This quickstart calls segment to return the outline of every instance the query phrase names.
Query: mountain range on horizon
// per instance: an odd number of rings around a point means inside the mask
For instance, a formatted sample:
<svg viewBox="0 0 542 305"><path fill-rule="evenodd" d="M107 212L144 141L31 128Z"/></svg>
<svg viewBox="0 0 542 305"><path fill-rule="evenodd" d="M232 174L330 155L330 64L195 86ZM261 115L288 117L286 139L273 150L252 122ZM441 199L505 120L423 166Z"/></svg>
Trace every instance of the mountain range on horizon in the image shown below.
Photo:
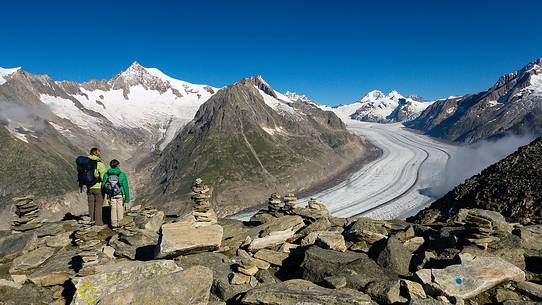
<svg viewBox="0 0 542 305"><path fill-rule="evenodd" d="M171 203L186 197L187 183L202 172L203 165L216 164L218 193L231 193L217 199L222 202L231 201L244 202L234 209L223 209L229 214L265 199L262 190L282 185L297 193L325 182L324 173L332 169L328 177L339 175L360 160L367 160L378 154L377 150L362 139L349 135L343 122L350 119L383 123L403 122L407 126L445 140L470 143L510 132L526 132L540 133L541 119L540 92L541 58L520 70L501 77L495 85L484 92L429 102L415 96L406 97L393 90L388 95L376 89L353 103L335 107L324 106L304 95L289 91L283 94L275 90L260 76L245 78L223 89L174 79L155 68L145 68L136 62L109 80L92 80L87 82L55 81L46 75L34 75L20 68L0 70L0 134L4 148L0 152L8 158L21 157L38 170L31 178L4 163L0 171L9 173L9 179L2 181L1 202L6 205L8 196L25 193L32 189L35 195L56 198L63 196L62 202L51 200L54 205L74 205L78 196L64 196L76 192L72 179L74 154L83 154L92 146L104 147L105 159L114 157L124 160L124 167L131 173L138 173L134 188L144 190L142 199L149 200L167 195ZM43 173L53 173L61 179L58 187L52 190ZM245 180L259 186L252 191L243 192L244 184L232 182ZM233 155L232 159L223 163L218 156ZM237 155L223 151L241 149ZM33 182L32 188L27 185L30 178ZM330 162L340 164L330 168ZM311 179L298 179L303 176Z"/></svg>

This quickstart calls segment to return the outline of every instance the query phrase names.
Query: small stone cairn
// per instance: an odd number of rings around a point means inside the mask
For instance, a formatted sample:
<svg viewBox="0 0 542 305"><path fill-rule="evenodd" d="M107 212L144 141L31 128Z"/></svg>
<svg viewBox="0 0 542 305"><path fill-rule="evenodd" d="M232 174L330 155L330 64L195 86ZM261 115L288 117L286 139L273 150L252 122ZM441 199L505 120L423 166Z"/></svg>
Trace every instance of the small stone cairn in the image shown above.
<svg viewBox="0 0 542 305"><path fill-rule="evenodd" d="M100 258L102 251L102 249L106 243L105 240L108 237L105 233L107 229L105 226L95 226L91 225L90 219L84 219L78 223L82 227L74 233L74 241L77 247L77 255L82 259L82 267L79 271L79 275L86 275L94 273L93 267L97 266L100 262Z"/></svg>
<svg viewBox="0 0 542 305"><path fill-rule="evenodd" d="M29 196L24 197L14 198L15 204L15 213L13 222L11 227L13 231L22 232L32 230L41 227L42 225L40 218L40 210L39 206L35 203L33 197Z"/></svg>
<svg viewBox="0 0 542 305"><path fill-rule="evenodd" d="M460 215L462 212L463 221L466 231L465 240L469 243L477 245L485 249L489 243L494 242L500 239L494 235L496 231L493 222L493 220L482 213L478 213L477 210L461 210Z"/></svg>
<svg viewBox="0 0 542 305"><path fill-rule="evenodd" d="M268 210L267 212L271 215L275 216L279 216L281 208L281 203L282 203L280 195L277 193L272 193L268 200Z"/></svg>
<svg viewBox="0 0 542 305"><path fill-rule="evenodd" d="M217 216L210 204L211 192L210 188L204 184L201 178L197 178L194 183L192 187L192 194L191 198L194 202L194 206L193 215L197 223L204 224L210 224L217 223Z"/></svg>
<svg viewBox="0 0 542 305"><path fill-rule="evenodd" d="M236 285L249 284L254 285L259 281L254 277L260 269L267 269L270 267L269 263L263 261L252 257L249 253L241 249L238 249L236 258L234 258L233 273L231 273L229 278L232 285Z"/></svg>
<svg viewBox="0 0 542 305"><path fill-rule="evenodd" d="M297 198L294 193L290 193L285 196L284 197L284 205L283 210L285 214L293 214L294 210L298 208Z"/></svg>

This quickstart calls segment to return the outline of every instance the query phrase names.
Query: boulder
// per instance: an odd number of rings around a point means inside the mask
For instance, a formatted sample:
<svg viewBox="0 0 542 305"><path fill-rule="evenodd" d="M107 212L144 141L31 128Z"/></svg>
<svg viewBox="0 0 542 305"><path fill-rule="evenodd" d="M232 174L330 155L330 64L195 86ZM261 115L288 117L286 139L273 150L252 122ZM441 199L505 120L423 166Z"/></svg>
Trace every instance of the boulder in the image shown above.
<svg viewBox="0 0 542 305"><path fill-rule="evenodd" d="M344 238L341 234L337 232L323 231L315 231L317 232L312 232L307 235L301 242L301 246L306 246L315 244L325 249L328 249L343 252L347 249Z"/></svg>
<svg viewBox="0 0 542 305"><path fill-rule="evenodd" d="M72 241L70 235L71 237L72 232L64 232L56 235L45 237L45 243L48 247L57 248L61 248L70 245Z"/></svg>
<svg viewBox="0 0 542 305"><path fill-rule="evenodd" d="M176 272L164 275L153 277L132 285L126 288L114 292L105 296L100 300L100 304L131 305L142 305L153 304L174 305L178 304L189 305L207 305L209 300L210 290L213 279L212 271L207 268L200 266L196 266L183 271Z"/></svg>
<svg viewBox="0 0 542 305"><path fill-rule="evenodd" d="M4 286L0 286L0 304L5 305L20 305L24 304L41 305L49 305L53 303L52 293L51 290L46 288L37 286L31 283L26 282L21 288L16 288Z"/></svg>
<svg viewBox="0 0 542 305"><path fill-rule="evenodd" d="M273 265L278 266L282 266L284 261L288 258L289 254L288 253L280 252L266 249L262 249L257 252L254 255L255 258L265 261Z"/></svg>
<svg viewBox="0 0 542 305"><path fill-rule="evenodd" d="M360 292L354 290L348 289L335 290L321 287L307 281L301 280L290 280L287 281L255 288L248 291L240 300L240 304L247 305L297 305L301 304L322 305L349 305L374 304L368 296Z"/></svg>
<svg viewBox="0 0 542 305"><path fill-rule="evenodd" d="M158 252L159 235L155 232L144 230L138 230L136 231L122 231L117 235L113 236L109 242L109 245L114 248L114 253L118 256L123 256L131 259L146 260L154 258Z"/></svg>
<svg viewBox="0 0 542 305"><path fill-rule="evenodd" d="M342 276L329 276L324 278L322 284L327 287L330 288L334 289L338 289L346 287L347 283L346 277Z"/></svg>
<svg viewBox="0 0 542 305"><path fill-rule="evenodd" d="M521 282L516 285L518 289L527 294L536 298L541 299L542 299L542 285L531 282L524 281L526 282Z"/></svg>
<svg viewBox="0 0 542 305"><path fill-rule="evenodd" d="M248 251L255 252L261 249L274 247L280 245L284 243L289 239L294 236L294 232L291 228L283 231L274 231L263 237L254 238L248 246Z"/></svg>
<svg viewBox="0 0 542 305"><path fill-rule="evenodd" d="M158 211L152 215L148 216L147 216L143 214L139 214L134 217L134 223L137 228L151 232L158 233L163 223L164 223L165 215L163 211Z"/></svg>
<svg viewBox="0 0 542 305"><path fill-rule="evenodd" d="M397 280L378 281L372 282L367 286L366 291L371 297L372 299L385 304L403 303L405 301L400 295L400 282L396 279Z"/></svg>
<svg viewBox="0 0 542 305"><path fill-rule="evenodd" d="M405 296L410 300L419 299L424 299L427 297L424 289L422 285L419 283L407 280L401 280L401 289L405 291L404 292Z"/></svg>
<svg viewBox="0 0 542 305"><path fill-rule="evenodd" d="M523 248L538 251L542 251L542 225L532 225L516 229L513 233L521 238L521 244Z"/></svg>
<svg viewBox="0 0 542 305"><path fill-rule="evenodd" d="M503 282L511 280L516 281L525 281L525 274L522 270L510 263L500 258L496 257L473 256L465 253L460 255L461 263L449 266L443 269L423 269L415 273L423 284L435 290L448 297L454 297L464 299L470 298L490 289Z"/></svg>
<svg viewBox="0 0 542 305"><path fill-rule="evenodd" d="M12 274L18 274L25 273L30 270L34 269L38 267L42 264L50 257L55 253L54 249L44 246L18 257L13 261L9 271Z"/></svg>
<svg viewBox="0 0 542 305"><path fill-rule="evenodd" d="M203 226L197 226L194 218L190 216L179 222L166 224L162 225L162 236L158 258L169 258L194 253L218 250L222 241L223 230L221 226L217 224L211 224Z"/></svg>
<svg viewBox="0 0 542 305"><path fill-rule="evenodd" d="M405 276L409 274L409 268L412 255L410 251L394 236L387 239L384 247L378 255L377 259L377 263L384 268L401 275Z"/></svg>
<svg viewBox="0 0 542 305"><path fill-rule="evenodd" d="M419 249L420 249L423 244L424 244L425 240L423 237L414 237L404 242L403 245L411 252L415 252Z"/></svg>
<svg viewBox="0 0 542 305"><path fill-rule="evenodd" d="M174 261L170 260L159 260L147 262L131 261L103 265L100 273L79 278L74 278L76 292L73 298L72 305L82 305L97 304L106 296L130 287L137 284L144 283L151 279L166 275L178 270L178 268Z"/></svg>
<svg viewBox="0 0 542 305"><path fill-rule="evenodd" d="M18 234L12 234L0 237L0 261L5 260L9 260L21 254L25 250L27 250L35 246L38 238L36 232L26 232Z"/></svg>
<svg viewBox="0 0 542 305"><path fill-rule="evenodd" d="M329 276L344 276L347 281L347 287L355 289L362 289L368 284L375 281L384 281L395 278L397 276L390 272L386 272L371 259L366 254L348 251L344 252L340 252L324 249L316 246L312 246L305 252L303 260L300 265L300 274L302 278L315 283L319 283Z"/></svg>
<svg viewBox="0 0 542 305"><path fill-rule="evenodd" d="M175 259L176 263L181 267L185 269L199 265L203 265L208 268L213 272L213 282L211 290L211 293L222 300L228 300L237 294L242 293L252 288L251 286L246 284L234 285L230 283L229 275L232 273L231 266L233 263L230 258L221 253L203 252L204 253L193 254L184 256L180 256Z"/></svg>
<svg viewBox="0 0 542 305"><path fill-rule="evenodd" d="M301 230L297 233L300 236L305 236L312 232L321 231L326 231L330 229L332 225L328 218L321 218L310 224Z"/></svg>
<svg viewBox="0 0 542 305"><path fill-rule="evenodd" d="M260 233L259 236L263 237L269 235L274 232L283 231L287 231L289 230L295 233L300 229L305 226L305 224L302 217L294 215L288 215L276 218L275 218L260 226L255 229L261 232Z"/></svg>
<svg viewBox="0 0 542 305"><path fill-rule="evenodd" d="M77 252L74 250L62 250L52 257L46 263L33 273L28 276L31 281L37 285L42 286L46 286L61 285L72 276L75 272L73 264L73 259L77 256Z"/></svg>
<svg viewBox="0 0 542 305"><path fill-rule="evenodd" d="M371 244L386 238L388 233L386 228L384 227L383 223L364 217L360 217L352 224L345 230L345 235L349 241L356 242L364 241Z"/></svg>

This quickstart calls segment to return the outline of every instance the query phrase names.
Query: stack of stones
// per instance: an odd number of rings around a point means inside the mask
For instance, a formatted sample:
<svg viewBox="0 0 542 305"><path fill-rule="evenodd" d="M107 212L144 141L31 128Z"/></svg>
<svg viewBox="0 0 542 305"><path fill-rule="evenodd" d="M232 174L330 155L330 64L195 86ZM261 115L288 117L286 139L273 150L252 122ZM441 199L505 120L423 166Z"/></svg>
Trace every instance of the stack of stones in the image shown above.
<svg viewBox="0 0 542 305"><path fill-rule="evenodd" d="M193 215L196 221L200 223L209 223L209 224L217 222L217 218L216 214L212 208L210 204L211 192L209 187L203 183L202 178L197 178L194 183L192 187L192 194L191 198L194 202L194 208Z"/></svg>
<svg viewBox="0 0 542 305"><path fill-rule="evenodd" d="M79 271L80 274L90 274L92 273L91 269L99 263L99 255L105 243L104 237L99 236L101 231L105 227L91 226L85 226L79 230L75 232L75 243L77 246L77 256L81 257L82 263L82 267Z"/></svg>
<svg viewBox="0 0 542 305"><path fill-rule="evenodd" d="M298 208L297 199L296 195L291 193L284 196L284 204L283 211L287 214L292 214L294 210Z"/></svg>
<svg viewBox="0 0 542 305"><path fill-rule="evenodd" d="M249 284L254 287L258 282L255 276L260 269L265 270L269 268L270 264L262 260L253 257L248 253L242 249L238 249L237 256L233 259L234 263L233 268L233 272L230 276L230 284L235 285Z"/></svg>
<svg viewBox="0 0 542 305"><path fill-rule="evenodd" d="M466 231L466 236L465 240L470 243L477 245L485 249L489 243L494 242L499 240L499 237L494 236L495 230L492 219L481 213L479 213L475 210L469 210L464 216L464 220Z"/></svg>
<svg viewBox="0 0 542 305"><path fill-rule="evenodd" d="M15 204L15 212L14 219L12 223L12 230L14 231L21 232L31 230L38 228L42 226L40 219L40 210L37 204L34 202L33 197L26 197L14 198Z"/></svg>
<svg viewBox="0 0 542 305"><path fill-rule="evenodd" d="M320 210L327 210L327 207L322 203L316 200L317 199L313 197L312 196L308 202L307 207L311 209Z"/></svg>
<svg viewBox="0 0 542 305"><path fill-rule="evenodd" d="M274 216L279 216L281 207L281 203L282 203L280 195L277 193L272 193L268 200L268 213Z"/></svg>

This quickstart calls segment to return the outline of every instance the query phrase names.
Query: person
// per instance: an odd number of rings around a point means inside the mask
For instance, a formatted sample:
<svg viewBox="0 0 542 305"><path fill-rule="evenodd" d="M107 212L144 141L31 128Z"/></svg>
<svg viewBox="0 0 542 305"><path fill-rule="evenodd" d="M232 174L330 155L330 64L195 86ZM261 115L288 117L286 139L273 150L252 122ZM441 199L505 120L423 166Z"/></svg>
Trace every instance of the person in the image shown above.
<svg viewBox="0 0 542 305"><path fill-rule="evenodd" d="M102 216L103 202L104 197L102 191L101 184L102 186L102 179L106 172L106 168L101 158L101 152L99 148L91 148L88 158L91 160L96 161L96 166L94 172L94 176L97 182L91 186L87 187L87 191L89 211L90 218L94 221L95 225L100 226L104 224Z"/></svg>
<svg viewBox="0 0 542 305"><path fill-rule="evenodd" d="M121 224L124 214L124 210L129 207L130 197L128 182L126 175L119 167L120 163L118 160L113 159L110 163L110 167L107 171L103 179L102 185L102 189L108 198L111 208L111 226L114 228L118 228Z"/></svg>

